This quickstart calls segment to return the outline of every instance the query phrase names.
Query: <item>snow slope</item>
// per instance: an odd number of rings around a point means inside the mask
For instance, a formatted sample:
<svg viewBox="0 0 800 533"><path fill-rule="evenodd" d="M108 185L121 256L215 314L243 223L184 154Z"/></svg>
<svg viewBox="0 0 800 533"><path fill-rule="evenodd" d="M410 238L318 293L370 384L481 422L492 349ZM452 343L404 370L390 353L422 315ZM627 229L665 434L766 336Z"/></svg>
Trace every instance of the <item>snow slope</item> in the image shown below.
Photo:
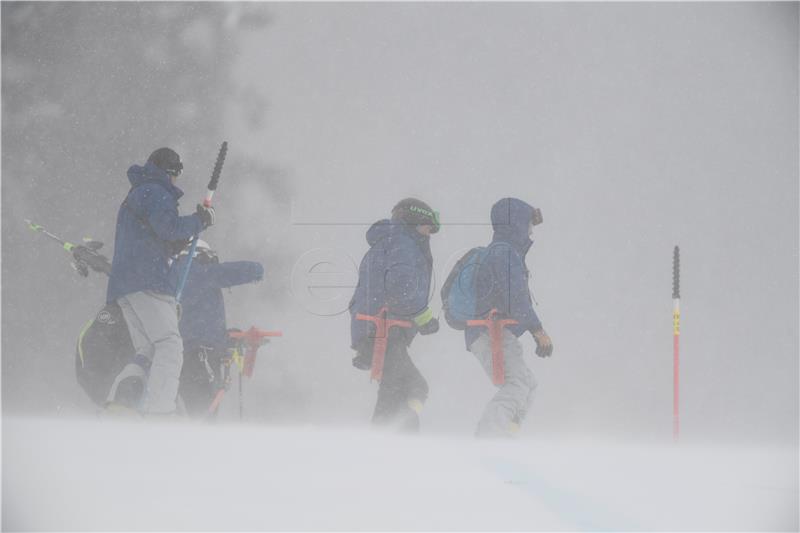
<svg viewBox="0 0 800 533"><path fill-rule="evenodd" d="M796 450L789 448L717 448L681 445L662 446L528 439L516 441L478 441L461 437L407 437L365 430L249 426L234 424L163 423L109 420L57 420L5 417L3 421L3 530L441 530L798 530L798 482Z"/></svg>

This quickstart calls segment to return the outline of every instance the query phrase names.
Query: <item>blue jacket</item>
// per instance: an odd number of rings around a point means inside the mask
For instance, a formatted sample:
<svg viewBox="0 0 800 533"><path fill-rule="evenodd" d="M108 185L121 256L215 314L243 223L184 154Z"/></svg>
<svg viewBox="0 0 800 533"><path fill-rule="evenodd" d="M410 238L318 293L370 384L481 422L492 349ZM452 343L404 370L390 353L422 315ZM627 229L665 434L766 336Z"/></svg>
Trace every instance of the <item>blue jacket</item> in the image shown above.
<svg viewBox="0 0 800 533"><path fill-rule="evenodd" d="M174 252L174 242L187 239L202 230L202 223L198 215L178 216L178 200L184 193L172 184L167 173L150 162L143 167L134 164L128 171L128 178L132 187L119 210L117 219L112 269L107 289L107 304L134 292L149 290L165 294L175 294L170 288L168 278L170 257Z"/></svg>
<svg viewBox="0 0 800 533"><path fill-rule="evenodd" d="M376 316L381 307L388 306L389 317L412 321L412 327L404 331L406 341L410 343L416 333L416 328L412 320L428 308L432 270L432 257L430 249L429 237L421 234L414 227L392 220L383 219L373 224L365 235L370 248L360 263L358 284L350 303L351 323L351 347L357 349L364 339L371 336L371 323L354 318L359 313Z"/></svg>
<svg viewBox="0 0 800 533"><path fill-rule="evenodd" d="M227 345L227 330L225 309L222 288L258 281L263 278L264 270L260 263L247 261L202 264L195 259L192 263L182 296L182 310L179 328L183 341L185 351L194 351L201 345L223 350ZM183 255L173 265L170 276L171 287L177 287L180 275L185 269L188 255Z"/></svg>
<svg viewBox="0 0 800 533"><path fill-rule="evenodd" d="M487 255L478 268L476 275L476 308L481 315L494 308L498 309L500 317L517 320L519 324L506 327L518 338L526 331L539 328L541 323L533 308L528 284L529 272L525 263L525 257L533 242L529 237L529 227L534 211L533 207L521 200L514 198L504 198L497 202L491 210L491 217L494 233ZM465 332L465 339L468 348L486 327L466 327Z"/></svg>

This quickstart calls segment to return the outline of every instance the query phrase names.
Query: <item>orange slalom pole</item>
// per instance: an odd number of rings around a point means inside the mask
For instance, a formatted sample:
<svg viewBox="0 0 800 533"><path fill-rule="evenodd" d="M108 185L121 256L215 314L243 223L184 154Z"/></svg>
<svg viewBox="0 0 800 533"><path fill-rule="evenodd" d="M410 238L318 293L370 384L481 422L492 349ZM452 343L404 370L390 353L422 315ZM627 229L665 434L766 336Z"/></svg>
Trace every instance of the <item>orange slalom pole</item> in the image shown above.
<svg viewBox="0 0 800 533"><path fill-rule="evenodd" d="M230 337L236 339L243 339L247 349L245 356L242 372L246 377L252 377L257 352L265 337L278 337L282 336L282 331L268 331L262 330L252 325L251 329L241 332L229 332Z"/></svg>
<svg viewBox="0 0 800 533"><path fill-rule="evenodd" d="M371 379L380 382L382 379L385 356L388 346L388 340L389 332L392 327L412 328L412 323L408 321L388 318L388 307L384 306L378 312L377 316L367 315L359 313L355 315L357 320L369 321L375 323L375 336L373 340L373 357L371 365Z"/></svg>
<svg viewBox="0 0 800 533"><path fill-rule="evenodd" d="M680 258L679 247L675 245L673 256L673 366L673 438L676 442L679 438L680 432L680 359L679 354L680 340Z"/></svg>
<svg viewBox="0 0 800 533"><path fill-rule="evenodd" d="M512 324L517 324L518 321L511 319L496 319L497 309L492 309L485 320L467 320L467 325L472 326L483 326L487 327L491 345L492 353L492 380L494 385L503 385L505 381L504 358L502 334L504 326Z"/></svg>

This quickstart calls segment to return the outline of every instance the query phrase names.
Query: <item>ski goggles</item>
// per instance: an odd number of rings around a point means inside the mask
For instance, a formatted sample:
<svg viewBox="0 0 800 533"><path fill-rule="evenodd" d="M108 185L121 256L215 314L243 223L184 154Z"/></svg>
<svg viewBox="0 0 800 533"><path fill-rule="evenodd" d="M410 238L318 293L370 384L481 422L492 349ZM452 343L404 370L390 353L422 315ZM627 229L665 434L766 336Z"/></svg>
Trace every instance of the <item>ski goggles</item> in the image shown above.
<svg viewBox="0 0 800 533"><path fill-rule="evenodd" d="M170 168L165 170L169 175L173 177L177 177L181 175L183 168L182 162L178 161L173 168Z"/></svg>
<svg viewBox="0 0 800 533"><path fill-rule="evenodd" d="M439 211L434 210L432 214L433 230L432 232L435 233L439 231L440 227Z"/></svg>
<svg viewBox="0 0 800 533"><path fill-rule="evenodd" d="M542 223L543 223L543 217L540 209L538 208L534 208L531 220L531 225L534 226L538 225Z"/></svg>
<svg viewBox="0 0 800 533"><path fill-rule="evenodd" d="M418 222L418 224L423 225L431 225L433 228L432 233L438 232L440 228L439 212L434 210L433 211L417 206L412 206L408 208L410 212L421 215L429 220L427 220L424 222Z"/></svg>

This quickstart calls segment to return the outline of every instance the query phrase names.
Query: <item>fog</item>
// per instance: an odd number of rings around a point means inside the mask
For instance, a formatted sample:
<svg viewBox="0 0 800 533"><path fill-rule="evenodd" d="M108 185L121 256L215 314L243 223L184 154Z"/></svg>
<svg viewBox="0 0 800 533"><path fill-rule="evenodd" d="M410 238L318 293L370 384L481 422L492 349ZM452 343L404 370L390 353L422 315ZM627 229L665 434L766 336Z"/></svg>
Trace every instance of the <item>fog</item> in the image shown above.
<svg viewBox="0 0 800 533"><path fill-rule="evenodd" d="M4 530L179 530L202 531L301 530L618 531L789 531L797 529L795 472L784 467L795 452L779 447L636 445L595 439L584 442L547 437L509 441L466 440L455 436L426 436L421 439L355 430L236 425L203 426L55 420L48 423L7 417L4 451L18 460L4 464L4 475L14 481L12 490L4 491ZM57 437L58 447L47 444Z"/></svg>
<svg viewBox="0 0 800 533"><path fill-rule="evenodd" d="M92 425L97 411L74 380L74 350L78 334L105 302L105 276L78 277L60 246L26 228L28 218L73 243L88 235L106 243L102 251L112 257L116 213L129 187L124 171L162 145L175 148L184 162L181 213L189 213L203 194L221 141L229 141L229 151L216 197L217 223L203 234L224 260L251 259L265 264L265 281L225 291L229 326L281 329L284 335L261 350L254 377L244 384L245 417L262 439L275 430L290 451L293 427L323 441L346 430L365 438L378 386L351 366L348 305L367 244L363 233L404 197L417 196L441 212L442 230L431 239L435 283L430 306L440 315L440 284L463 251L490 241L489 209L497 199L514 195L543 210L528 257L537 312L556 347L552 359L539 359L531 336L521 338L539 389L515 450L541 451L547 438L660 447L672 445L672 249L681 248L681 435L678 445L720 451L719 465L737 462L729 447L767 455L777 447L781 476L753 471L796 497L799 405L798 330L798 143L798 5L794 3L91 3L2 2L2 413L19 422L3 425L3 515L26 516L4 498L24 482L5 473L26 447L6 446L34 433L70 436L65 424ZM409 352L431 388L421 419L423 441L431 446L474 447L473 429L494 389L464 346L463 335L443 324L439 334L416 338ZM698 521L544 522L554 529L736 527L688 513ZM746 524L753 529L797 529L797 498L769 516ZM254 435L238 428L237 402L226 398L214 436L230 428L231 438ZM465 522L387 522L386 528L468 528ZM155 522L77 522L77 528L147 528ZM231 527L304 529L327 527L312 521L293 525L280 521ZM342 520L339 528L380 528L373 523ZM57 528L58 524L16 522L14 528ZM167 522L168 528L203 528L194 522ZM527 528L528 522L510 520L497 528ZM184 439L204 434L194 424Z"/></svg>

